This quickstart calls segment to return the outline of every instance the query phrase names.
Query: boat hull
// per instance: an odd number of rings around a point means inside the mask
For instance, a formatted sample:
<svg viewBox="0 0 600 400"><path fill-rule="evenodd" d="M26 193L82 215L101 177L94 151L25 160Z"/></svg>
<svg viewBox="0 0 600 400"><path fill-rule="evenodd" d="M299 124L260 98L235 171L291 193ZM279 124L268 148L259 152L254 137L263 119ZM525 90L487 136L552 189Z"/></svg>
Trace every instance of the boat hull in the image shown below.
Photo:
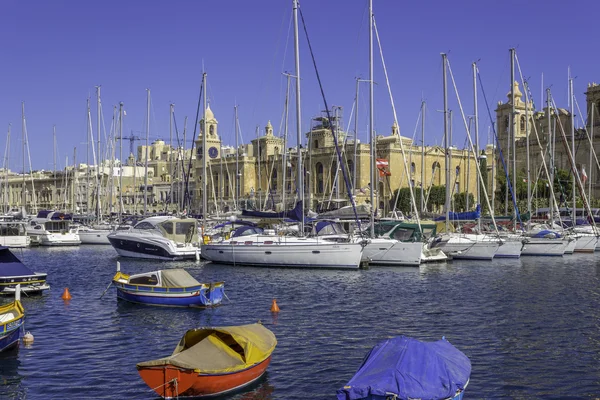
<svg viewBox="0 0 600 400"><path fill-rule="evenodd" d="M113 282L117 288L117 297L128 302L157 306L180 307L208 307L215 306L220 304L224 295L224 285L221 283L213 285L203 285L194 287L180 288L148 287Z"/></svg>
<svg viewBox="0 0 600 400"><path fill-rule="evenodd" d="M138 367L138 371L141 377L149 387L153 389L158 395L166 399L181 397L198 397L213 396L223 394L240 389L252 383L260 378L265 372L271 360L271 355L267 359L249 368L231 373L223 374L206 375L197 373L192 370L178 368L170 365L153 367Z"/></svg>
<svg viewBox="0 0 600 400"><path fill-rule="evenodd" d="M90 244L107 245L111 244L107 237L110 231L106 230L91 230L81 231L81 229L78 233L80 238L81 244Z"/></svg>
<svg viewBox="0 0 600 400"><path fill-rule="evenodd" d="M362 256L362 261L366 261L375 265L399 265L418 266L421 264L421 260L423 253L423 242L404 242L387 239L372 239L364 248Z"/></svg>
<svg viewBox="0 0 600 400"><path fill-rule="evenodd" d="M185 249L178 250L177 252L172 251L167 244L140 239L138 240L132 237L117 237L108 237L110 243L120 256L132 258L157 259L162 260L176 260L195 259L198 255L200 250L191 246Z"/></svg>
<svg viewBox="0 0 600 400"><path fill-rule="evenodd" d="M18 248L29 247L31 244L31 238L25 234L20 236L0 236L0 246L5 246L11 248Z"/></svg>
<svg viewBox="0 0 600 400"><path fill-rule="evenodd" d="M520 255L525 256L563 256L570 242L562 239L529 238L525 244Z"/></svg>
<svg viewBox="0 0 600 400"><path fill-rule="evenodd" d="M211 244L203 245L201 253L203 258L216 263L237 264L251 266L290 267L327 268L358 269L360 264L363 248L361 243L329 243L323 242L319 243L302 244L298 242L288 243L284 241L278 242L276 238L263 242L249 241ZM272 242L266 245L265 242Z"/></svg>
<svg viewBox="0 0 600 400"><path fill-rule="evenodd" d="M454 259L481 260L492 260L500 246L500 241L474 241L458 237L459 238L453 238L447 241L443 241L435 243L435 247L439 247L449 256Z"/></svg>
<svg viewBox="0 0 600 400"><path fill-rule="evenodd" d="M34 294L39 293L50 288L46 283L47 275L46 273L35 273L34 275L20 276L0 276L0 295L14 295L15 288L17 284L21 284L21 292L24 292L28 294Z"/></svg>
<svg viewBox="0 0 600 400"><path fill-rule="evenodd" d="M42 246L79 246L81 243L78 234L74 233L67 232L62 234L60 233L43 233L38 235L30 234L31 238L31 242L37 239L38 244ZM37 235L36 239L32 238Z"/></svg>
<svg viewBox="0 0 600 400"><path fill-rule="evenodd" d="M496 252L493 258L520 258L522 250L524 246L522 241L518 240L504 240Z"/></svg>
<svg viewBox="0 0 600 400"><path fill-rule="evenodd" d="M595 250L599 238L594 235L581 235L577 237L577 241L575 247L574 252L593 253Z"/></svg>

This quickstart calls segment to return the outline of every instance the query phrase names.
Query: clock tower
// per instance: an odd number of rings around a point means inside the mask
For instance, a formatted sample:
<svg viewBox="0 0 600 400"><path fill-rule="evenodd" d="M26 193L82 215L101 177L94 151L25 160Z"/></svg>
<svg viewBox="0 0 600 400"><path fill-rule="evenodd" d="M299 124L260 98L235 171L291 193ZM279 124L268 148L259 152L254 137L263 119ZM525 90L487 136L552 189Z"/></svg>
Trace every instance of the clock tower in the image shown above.
<svg viewBox="0 0 600 400"><path fill-rule="evenodd" d="M204 119L200 119L199 135L195 142L196 146L196 160L201 161L205 156L209 161L211 160L220 158L221 146L221 142L218 133L218 122L215 118L209 104L205 112L206 124L208 133L206 139L206 149L202 149L203 143L202 137L204 128Z"/></svg>

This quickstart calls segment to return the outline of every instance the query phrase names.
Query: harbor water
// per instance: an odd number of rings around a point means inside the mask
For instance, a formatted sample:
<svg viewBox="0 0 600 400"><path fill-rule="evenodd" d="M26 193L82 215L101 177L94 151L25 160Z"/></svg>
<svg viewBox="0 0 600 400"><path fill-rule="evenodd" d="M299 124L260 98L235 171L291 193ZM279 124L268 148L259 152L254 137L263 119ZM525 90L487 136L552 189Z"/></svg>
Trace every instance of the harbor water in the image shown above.
<svg viewBox="0 0 600 400"><path fill-rule="evenodd" d="M265 377L247 389L223 398L240 399L335 399L335 392L354 375L367 351L380 340L403 334L423 340L437 340L444 336L472 360L472 372L465 399L532 398L556 399L600 397L600 253L541 258L537 257L487 262L457 261L414 268L380 267L351 271L254 268L195 262L158 262L118 258L111 246L85 246L75 247L14 250L26 265L37 271L47 272L51 290L39 297L22 296L26 314L26 330L35 336L34 344L0 358L0 399L156 399L155 395L138 376L135 363L170 355L183 333L189 328L253 323L260 320L277 335L278 343ZM115 272L118 259L122 271L129 274L182 266L200 281L224 281L228 299L214 309L176 309L135 305L117 301L114 287L100 298ZM69 288L73 299L65 303L60 297L64 288ZM272 315L270 307L275 297L282 312Z"/></svg>

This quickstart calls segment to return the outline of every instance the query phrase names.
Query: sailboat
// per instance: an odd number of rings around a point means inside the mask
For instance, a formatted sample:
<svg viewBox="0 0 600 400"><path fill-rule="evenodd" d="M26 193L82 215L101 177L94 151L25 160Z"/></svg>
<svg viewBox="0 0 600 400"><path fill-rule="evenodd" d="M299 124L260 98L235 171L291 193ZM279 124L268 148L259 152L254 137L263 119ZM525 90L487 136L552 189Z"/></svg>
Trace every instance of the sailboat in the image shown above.
<svg viewBox="0 0 600 400"><path fill-rule="evenodd" d="M363 261L376 265L403 265L418 266L425 260L443 261L447 258L440 249L430 250L423 234L411 188L411 203L417 217L416 224L412 224L414 229L408 229L402 226L402 220L390 227L388 222L375 223L373 210L369 211L370 223L370 238L365 246L363 253ZM372 0L369 5L369 132L371 152L370 173L371 188L375 188L377 170L376 166L376 155L375 150L377 146L373 120L373 44L374 18L372 7ZM408 170L402 140L400 140L400 144L404 161L405 171L408 175ZM376 204L374 197L374 190L370 190L370 204ZM395 109L392 99L392 104L394 112L394 128L398 127ZM387 83L390 88L385 63L382 58ZM376 235L377 233L386 235Z"/></svg>
<svg viewBox="0 0 600 400"><path fill-rule="evenodd" d="M284 236L276 235L275 231L271 231L230 238L220 242L206 243L201 246L201 256L212 262L255 266L333 268L355 269L359 268L363 251L363 244L355 242L349 243L332 243L323 239L304 236L304 213L300 212L298 236ZM301 148L302 132L301 127L299 41L298 28L298 1L294 0L293 8L295 54L296 97L297 151L298 156L297 165L297 178L298 198L300 205L300 210L303 210L304 192L304 170L302 166L302 155ZM203 204L203 212L206 212L206 190L202 190ZM204 118L204 132L206 132L206 118ZM204 170L206 169L206 160L203 156ZM202 179L202 184L206 186L206 179ZM206 90L204 96L206 104Z"/></svg>

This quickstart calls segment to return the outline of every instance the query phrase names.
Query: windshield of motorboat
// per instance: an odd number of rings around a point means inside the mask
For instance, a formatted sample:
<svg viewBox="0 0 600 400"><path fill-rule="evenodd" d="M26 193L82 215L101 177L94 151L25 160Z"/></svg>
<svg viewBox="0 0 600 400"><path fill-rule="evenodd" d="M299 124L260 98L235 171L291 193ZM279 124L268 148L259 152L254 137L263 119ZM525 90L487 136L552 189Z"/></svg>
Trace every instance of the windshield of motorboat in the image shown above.
<svg viewBox="0 0 600 400"><path fill-rule="evenodd" d="M24 225L20 223L4 223L0 224L0 236L22 236L26 235L26 233Z"/></svg>
<svg viewBox="0 0 600 400"><path fill-rule="evenodd" d="M177 242L184 242L188 243L193 242L197 242L198 240L197 222L193 219L188 219L186 220L171 220L165 221L157 225L157 226L163 233L166 237Z"/></svg>
<svg viewBox="0 0 600 400"><path fill-rule="evenodd" d="M67 232L69 231L70 221L64 220L60 220L58 221L51 221L45 222L44 226L46 231L56 233L62 233Z"/></svg>

